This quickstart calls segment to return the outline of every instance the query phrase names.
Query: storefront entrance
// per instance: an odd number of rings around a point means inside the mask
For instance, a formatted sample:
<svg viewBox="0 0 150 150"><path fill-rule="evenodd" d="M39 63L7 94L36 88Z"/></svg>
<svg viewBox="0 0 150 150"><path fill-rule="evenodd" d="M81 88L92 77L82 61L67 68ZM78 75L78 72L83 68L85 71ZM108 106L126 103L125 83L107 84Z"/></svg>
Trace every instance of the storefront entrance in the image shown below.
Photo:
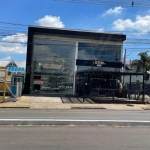
<svg viewBox="0 0 150 150"><path fill-rule="evenodd" d="M98 96L106 96L104 95L109 94L111 97L113 94L113 90L110 89L117 89L119 83L118 83L121 79L121 75L116 73L100 72L89 72L85 71L87 72L79 72L77 73L77 77L76 92L78 96L90 96L94 94ZM114 94L117 95L117 91L116 90Z"/></svg>

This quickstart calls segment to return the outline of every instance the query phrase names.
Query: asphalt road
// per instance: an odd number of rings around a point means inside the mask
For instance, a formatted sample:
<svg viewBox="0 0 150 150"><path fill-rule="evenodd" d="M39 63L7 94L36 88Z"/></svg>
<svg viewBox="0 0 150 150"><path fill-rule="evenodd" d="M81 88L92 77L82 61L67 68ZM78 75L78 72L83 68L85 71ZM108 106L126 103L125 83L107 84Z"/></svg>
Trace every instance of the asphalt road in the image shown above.
<svg viewBox="0 0 150 150"><path fill-rule="evenodd" d="M127 127L129 128L109 127L91 127L79 126L81 127L75 126L0 126L0 149L5 150L75 150L79 149L84 150L149 150L150 148L150 128L135 128Z"/></svg>
<svg viewBox="0 0 150 150"><path fill-rule="evenodd" d="M109 110L91 109L83 109L65 110L58 110L40 109L24 109L19 108L15 109L9 109L1 108L0 111L0 119L68 119L87 120L133 120L146 121L150 121L150 110L134 111L121 111Z"/></svg>

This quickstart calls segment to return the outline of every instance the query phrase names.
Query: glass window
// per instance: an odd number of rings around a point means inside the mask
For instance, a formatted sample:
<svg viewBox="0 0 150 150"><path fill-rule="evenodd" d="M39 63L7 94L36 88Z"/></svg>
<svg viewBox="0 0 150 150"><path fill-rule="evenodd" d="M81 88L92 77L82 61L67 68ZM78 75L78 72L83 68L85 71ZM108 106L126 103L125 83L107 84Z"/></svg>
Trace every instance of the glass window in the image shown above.
<svg viewBox="0 0 150 150"><path fill-rule="evenodd" d="M78 45L78 59L85 60L93 60L93 61L97 60L101 61L116 62L116 61L120 62L121 60L121 45L115 45L105 44L89 43L85 43L79 42ZM114 68L101 67L87 66L78 66L77 69L78 71L85 70L97 70L110 71L114 71Z"/></svg>
<svg viewBox="0 0 150 150"><path fill-rule="evenodd" d="M16 87L17 83L17 82L21 82L21 78L19 77L14 77L14 80L13 85L15 85Z"/></svg>
<svg viewBox="0 0 150 150"><path fill-rule="evenodd" d="M67 90L72 88L68 88L68 87L72 87L73 89L74 78L74 74L71 72L74 72L75 66L75 54L76 44L75 42L65 41L59 41L47 39L34 38L34 43L33 51L32 78L31 84L33 84L32 91L34 91L34 87L37 86L32 83L37 75L39 79L43 81L41 85L38 86L38 89L48 92L52 93L56 92L63 93L68 92L70 95L71 90ZM65 85L73 85L71 86L63 86Z"/></svg>
<svg viewBox="0 0 150 150"><path fill-rule="evenodd" d="M104 44L88 43L79 43L78 55L78 59L87 60L99 60L104 61L115 62L116 60L116 53L117 55L118 60L116 61L122 61L120 60L121 58L121 45L116 45Z"/></svg>

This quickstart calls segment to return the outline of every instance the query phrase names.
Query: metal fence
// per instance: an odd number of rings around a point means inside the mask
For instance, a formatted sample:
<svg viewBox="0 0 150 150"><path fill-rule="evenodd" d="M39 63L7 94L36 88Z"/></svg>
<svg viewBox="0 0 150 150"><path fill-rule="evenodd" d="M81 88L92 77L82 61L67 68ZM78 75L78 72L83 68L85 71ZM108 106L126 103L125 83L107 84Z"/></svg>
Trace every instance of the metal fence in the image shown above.
<svg viewBox="0 0 150 150"><path fill-rule="evenodd" d="M105 100L132 100L145 102L145 96L150 97L150 84L145 84L144 87L144 91L142 88L143 85L139 83L137 84L134 83L130 85L128 83L125 87L124 86L122 90L118 89L99 88L95 88L89 87L90 88L83 87L78 95L80 97L86 98L87 97L93 97Z"/></svg>

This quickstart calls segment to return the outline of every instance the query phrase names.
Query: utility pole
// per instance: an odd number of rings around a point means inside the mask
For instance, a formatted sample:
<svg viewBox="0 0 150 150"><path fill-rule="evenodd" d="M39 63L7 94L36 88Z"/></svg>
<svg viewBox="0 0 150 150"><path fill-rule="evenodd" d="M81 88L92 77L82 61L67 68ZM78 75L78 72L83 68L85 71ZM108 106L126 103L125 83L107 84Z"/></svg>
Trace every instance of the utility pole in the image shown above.
<svg viewBox="0 0 150 150"><path fill-rule="evenodd" d="M126 60L126 50L125 48L124 57L124 73L126 69L125 70Z"/></svg>
<svg viewBox="0 0 150 150"><path fill-rule="evenodd" d="M126 70L126 50L125 48L124 57L124 67L123 72L127 71ZM125 81L125 74L123 77L123 84Z"/></svg>
<svg viewBox="0 0 150 150"><path fill-rule="evenodd" d="M134 5L134 1L132 0L132 8Z"/></svg>

